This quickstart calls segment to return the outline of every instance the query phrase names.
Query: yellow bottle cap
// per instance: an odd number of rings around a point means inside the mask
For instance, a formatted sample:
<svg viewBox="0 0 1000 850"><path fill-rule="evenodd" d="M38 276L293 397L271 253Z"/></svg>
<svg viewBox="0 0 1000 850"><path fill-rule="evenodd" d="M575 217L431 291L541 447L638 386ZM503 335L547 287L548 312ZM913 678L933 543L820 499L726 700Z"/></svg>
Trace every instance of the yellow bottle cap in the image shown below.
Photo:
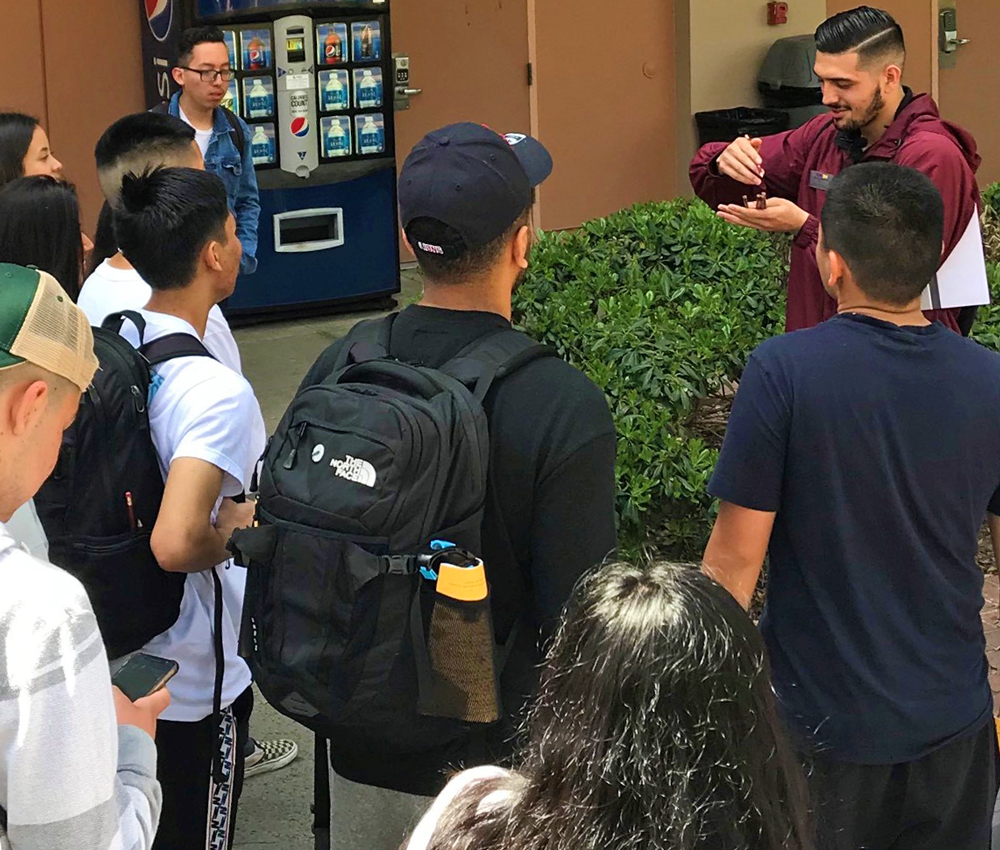
<svg viewBox="0 0 1000 850"><path fill-rule="evenodd" d="M439 564L436 588L438 593L458 601L474 602L486 599L488 595L484 564L480 559L474 567L461 567L445 563Z"/></svg>

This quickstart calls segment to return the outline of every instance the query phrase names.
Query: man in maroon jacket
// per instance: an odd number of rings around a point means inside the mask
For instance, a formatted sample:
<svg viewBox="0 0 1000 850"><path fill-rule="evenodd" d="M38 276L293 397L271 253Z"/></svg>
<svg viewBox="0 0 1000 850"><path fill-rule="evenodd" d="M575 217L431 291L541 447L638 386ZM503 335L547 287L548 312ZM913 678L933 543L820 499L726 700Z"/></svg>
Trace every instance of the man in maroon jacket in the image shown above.
<svg viewBox="0 0 1000 850"><path fill-rule="evenodd" d="M831 114L816 117L800 128L773 136L704 145L689 167L692 186L701 199L718 209L718 215L728 222L761 230L795 233L788 284L786 331L812 327L836 314L836 303L823 288L815 257L819 219L830 179L844 169L862 161L890 161L914 168L930 177L945 199L946 221L942 265L922 300L928 319L941 321L953 330L967 333L975 314L974 306L990 302L979 220L980 195L974 175L981 161L972 136L942 119L930 95L915 95L901 83L905 52L902 29L886 11L863 7L831 17L816 30L817 54L815 70L822 83L823 99ZM762 190L768 194L767 209L757 210L753 201ZM749 208L743 204L743 196L751 197Z"/></svg>

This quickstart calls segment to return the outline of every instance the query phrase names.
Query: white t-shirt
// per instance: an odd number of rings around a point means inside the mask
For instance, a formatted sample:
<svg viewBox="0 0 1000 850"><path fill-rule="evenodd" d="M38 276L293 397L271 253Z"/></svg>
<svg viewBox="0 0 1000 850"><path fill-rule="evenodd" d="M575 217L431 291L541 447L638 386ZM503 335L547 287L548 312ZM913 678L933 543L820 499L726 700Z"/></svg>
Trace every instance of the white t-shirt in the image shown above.
<svg viewBox="0 0 1000 850"><path fill-rule="evenodd" d="M81 289L77 302L93 326L100 326L108 315L125 310L139 310L146 305L152 294L151 288L135 269L117 269L106 259L87 279ZM210 310L203 343L218 360L237 372L242 373L240 352L231 329L217 304Z"/></svg>
<svg viewBox="0 0 1000 850"><path fill-rule="evenodd" d="M466 770L455 776L436 799L419 823L406 846L406 850L426 850L432 838L440 820L458 796L476 782L484 780L493 780L503 778L509 775L509 771L495 766L487 765ZM510 795L509 790L495 790L483 797L476 811L481 814L506 803Z"/></svg>
<svg viewBox="0 0 1000 850"><path fill-rule="evenodd" d="M221 496L236 496L246 490L255 464L264 447L264 426L260 408L246 379L223 364L204 357L183 357L158 365L150 391L149 413L152 436L165 480L172 461L182 457L207 461L224 472ZM174 700L162 717L171 721L196 722L211 714L215 674L213 631L215 597L211 570L187 575L178 621L169 630L153 639L143 649L148 653L177 661L180 669L169 685ZM226 708L251 684L250 672L237 650L246 574L228 560L215 568L223 585L225 672L221 705ZM183 319L142 309L147 342L174 332L197 334ZM135 346L138 341L134 327L127 323L121 333Z"/></svg>
<svg viewBox="0 0 1000 850"><path fill-rule="evenodd" d="M213 129L203 130L198 128L193 125L191 121L178 104L179 116L185 122L194 128L197 143L201 151L203 157L207 156L207 151L211 140Z"/></svg>

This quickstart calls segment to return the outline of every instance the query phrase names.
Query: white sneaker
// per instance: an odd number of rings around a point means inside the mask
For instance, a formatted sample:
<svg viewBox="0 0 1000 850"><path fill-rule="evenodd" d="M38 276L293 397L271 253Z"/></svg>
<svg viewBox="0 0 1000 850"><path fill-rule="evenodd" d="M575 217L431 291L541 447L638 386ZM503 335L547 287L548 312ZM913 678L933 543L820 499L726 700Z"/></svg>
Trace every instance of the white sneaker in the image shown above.
<svg viewBox="0 0 1000 850"><path fill-rule="evenodd" d="M254 751L246 757L244 774L245 778L272 772L285 767L298 756L298 747L294 741L286 739L281 739L273 741L254 741Z"/></svg>

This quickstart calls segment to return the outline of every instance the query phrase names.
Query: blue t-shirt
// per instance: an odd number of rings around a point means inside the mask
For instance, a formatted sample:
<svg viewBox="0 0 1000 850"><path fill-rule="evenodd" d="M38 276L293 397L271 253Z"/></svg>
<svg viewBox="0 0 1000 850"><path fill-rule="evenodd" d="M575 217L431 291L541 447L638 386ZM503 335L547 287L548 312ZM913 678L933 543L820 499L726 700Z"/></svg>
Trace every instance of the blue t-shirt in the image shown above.
<svg viewBox="0 0 1000 850"><path fill-rule="evenodd" d="M836 316L820 326L769 340L754 352L742 377L721 456L708 490L713 496L741 507L777 513L771 538L766 608L760 625L770 654L775 690L798 745L820 749L830 757L851 763L886 764L912 760L947 742L976 731L991 713L992 703L981 618L983 577L976 561L978 533L987 509L1000 514L1000 356L938 325L904 328L856 314Z"/></svg>

